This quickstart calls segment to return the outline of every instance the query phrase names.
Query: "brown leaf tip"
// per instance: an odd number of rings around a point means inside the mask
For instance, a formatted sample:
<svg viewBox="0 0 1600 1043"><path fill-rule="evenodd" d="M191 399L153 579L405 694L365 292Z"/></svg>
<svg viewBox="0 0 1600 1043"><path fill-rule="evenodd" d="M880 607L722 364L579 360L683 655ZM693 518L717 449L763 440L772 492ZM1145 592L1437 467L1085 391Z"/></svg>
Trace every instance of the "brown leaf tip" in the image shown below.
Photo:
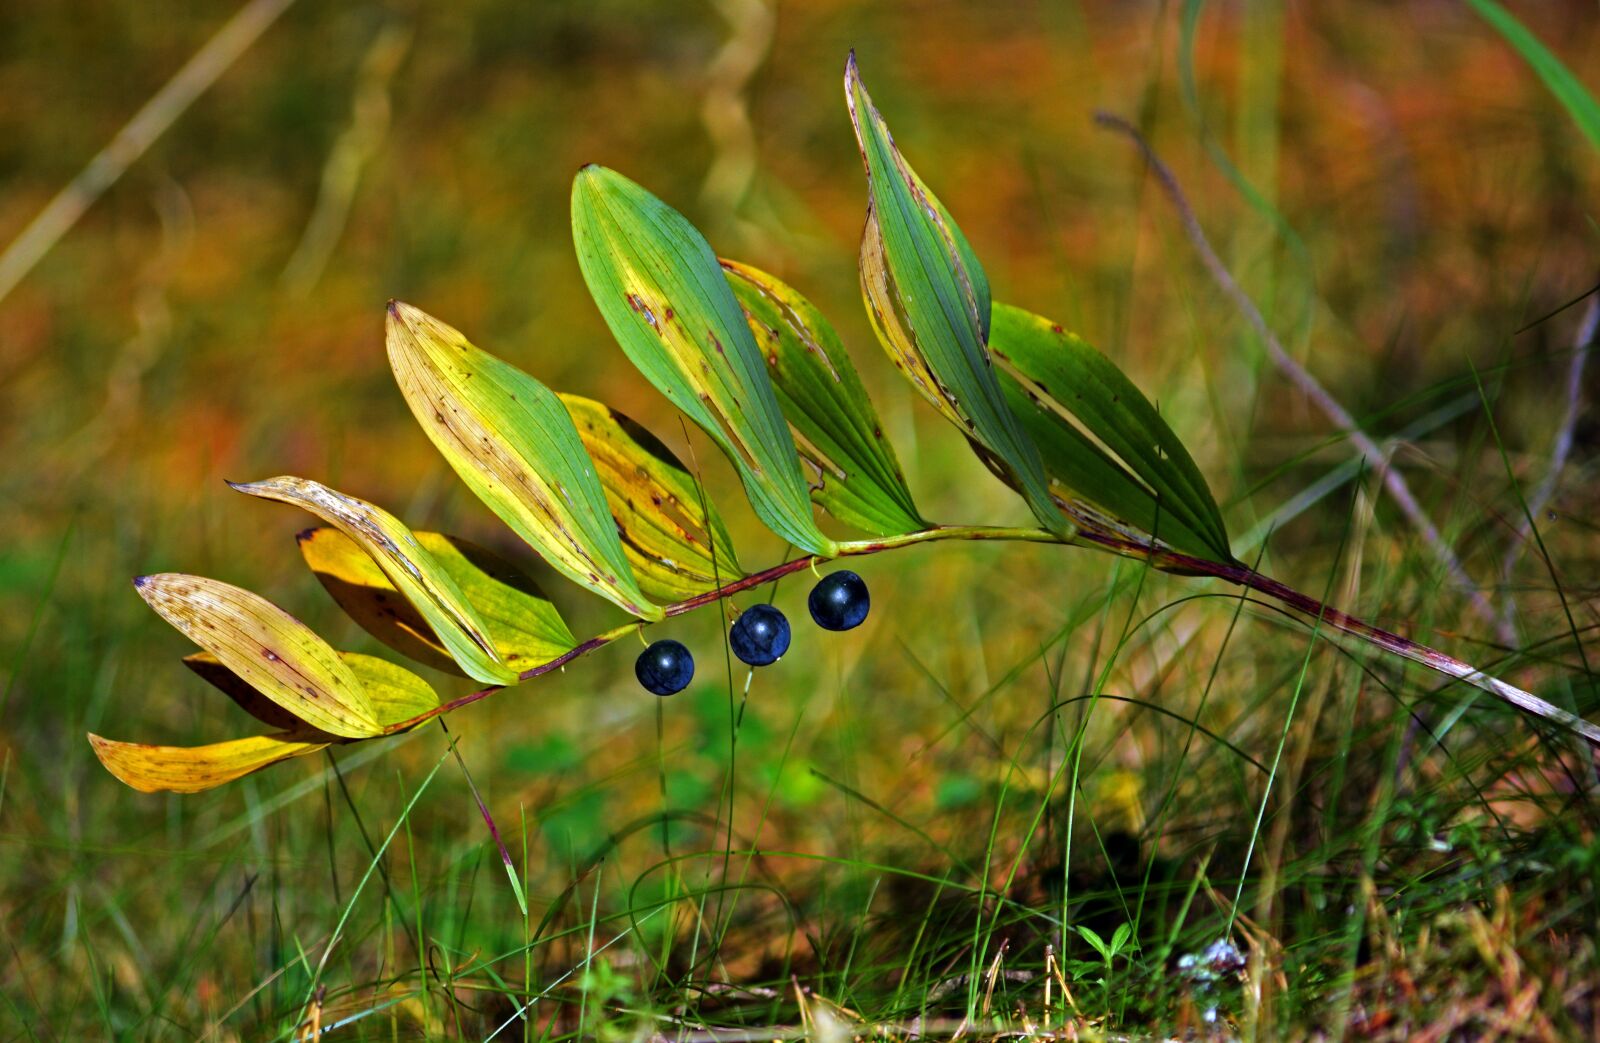
<svg viewBox="0 0 1600 1043"><path fill-rule="evenodd" d="M134 576L133 583L136 589L143 589L153 578L149 575Z"/></svg>

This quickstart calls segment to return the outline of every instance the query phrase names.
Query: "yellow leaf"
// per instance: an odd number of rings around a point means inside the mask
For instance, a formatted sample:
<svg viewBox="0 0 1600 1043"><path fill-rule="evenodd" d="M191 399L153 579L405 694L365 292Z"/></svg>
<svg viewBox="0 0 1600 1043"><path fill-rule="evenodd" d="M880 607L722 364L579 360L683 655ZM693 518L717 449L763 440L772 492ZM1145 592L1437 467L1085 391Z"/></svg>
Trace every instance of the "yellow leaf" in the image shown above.
<svg viewBox="0 0 1600 1043"><path fill-rule="evenodd" d="M98 759L111 774L132 788L145 792L167 791L189 793L204 791L234 780L283 760L315 752L329 744L325 741L305 741L289 733L240 739L194 747L158 746L109 740L91 733L88 738Z"/></svg>
<svg viewBox="0 0 1600 1043"><path fill-rule="evenodd" d="M436 691L425 680L409 670L376 657L341 650L339 657L356 677L372 705L377 719L384 727L407 720L438 706L440 701ZM302 733L303 738L313 731L262 695L210 653L197 653L182 660L196 674L229 696L244 710L268 725Z"/></svg>
<svg viewBox="0 0 1600 1043"><path fill-rule="evenodd" d="M317 730L344 737L365 737L379 734L382 729L359 682L333 649L305 625L261 597L243 589L202 577L170 573L139 577L134 584L143 598L166 620L268 698Z"/></svg>
<svg viewBox="0 0 1600 1043"><path fill-rule="evenodd" d="M230 697L241 709L268 726L284 730L293 730L306 727L299 719L251 686L209 652L199 652L183 657L182 662L195 674Z"/></svg>
<svg viewBox="0 0 1600 1043"><path fill-rule="evenodd" d="M503 684L516 680L517 672L503 662L487 634L485 623L454 580L400 520L372 504L306 479L284 476L249 484L229 483L239 492L300 507L328 522L353 541L374 561L397 590L419 611L448 654L473 680Z"/></svg>
<svg viewBox="0 0 1600 1043"><path fill-rule="evenodd" d="M705 499L695 480L665 445L629 418L596 401L563 393L562 399L597 470L629 560L643 590L652 597L674 601L700 594L742 577L730 538L714 505Z"/></svg>

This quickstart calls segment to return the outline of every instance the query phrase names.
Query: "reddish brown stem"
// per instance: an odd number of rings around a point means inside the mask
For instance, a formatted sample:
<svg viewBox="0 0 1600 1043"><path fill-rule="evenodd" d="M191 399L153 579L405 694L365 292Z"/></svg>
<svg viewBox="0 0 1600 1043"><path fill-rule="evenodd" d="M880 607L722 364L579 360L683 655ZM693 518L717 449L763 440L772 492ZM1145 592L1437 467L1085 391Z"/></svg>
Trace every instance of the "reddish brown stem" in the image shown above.
<svg viewBox="0 0 1600 1043"><path fill-rule="evenodd" d="M1526 691L1489 676L1469 664L1332 607L1237 562L1217 562L1150 545L1097 527L1085 526L1066 539L1041 530L971 527L943 527L884 539L839 545L842 557L868 555L918 543L946 540L1001 540L1081 544L1146 561L1162 571L1220 579L1264 595L1331 628L1352 635L1383 650L1472 685L1528 713L1556 722L1600 747L1600 727ZM666 616L678 616L737 594L775 581L826 560L817 555L807 555L761 571L665 608ZM520 681L527 681L553 671L586 654L638 631L645 623L631 623L588 639L559 657L520 673ZM462 695L418 716L386 727L386 734L402 732L433 718L461 708L502 690L505 686L493 686Z"/></svg>

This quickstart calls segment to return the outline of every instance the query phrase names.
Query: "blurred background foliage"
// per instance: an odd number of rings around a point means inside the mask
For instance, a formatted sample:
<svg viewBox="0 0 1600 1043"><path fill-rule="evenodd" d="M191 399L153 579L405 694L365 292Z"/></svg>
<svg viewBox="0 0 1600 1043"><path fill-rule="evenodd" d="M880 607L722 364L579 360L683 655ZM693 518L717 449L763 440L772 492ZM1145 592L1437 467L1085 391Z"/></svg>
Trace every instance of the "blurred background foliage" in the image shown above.
<svg viewBox="0 0 1600 1043"><path fill-rule="evenodd" d="M128 588L136 573L192 571L258 589L346 648L374 650L307 575L291 540L303 517L229 494L222 481L301 473L534 563L446 471L394 389L381 344L384 301L413 302L558 389L596 397L635 416L700 467L752 569L783 554L752 518L727 465L626 364L585 291L571 250L567 192L582 162L612 165L687 213L720 252L780 274L830 315L874 395L925 515L941 521L1009 523L1026 512L889 368L866 325L854 268L866 191L840 88L852 46L901 147L971 237L999 298L1050 316L1100 345L1157 401L1209 476L1236 538L1350 455L1280 375L1203 270L1134 151L1090 122L1099 108L1135 119L1179 173L1205 227L1286 343L1381 440L1432 416L1393 456L1483 587L1513 594L1546 696L1594 701L1576 675L1594 612L1595 425L1587 419L1543 534L1554 566L1530 552L1507 580L1499 562L1521 516L1511 480L1531 485L1547 460L1579 308L1517 333L1595 281L1594 155L1545 88L1463 4L1208 4L1186 34L1182 4L804 1L356 3L292 5L0 303L0 737L6 768L0 816L0 982L17 1035L260 1038L294 1024L307 978L295 952L317 953L382 839L446 744L438 729L340 754L344 785L313 757L196 798L135 795L99 769L83 732L186 744L238 735L242 717L176 662L189 649ZM768 891L728 899L746 929L714 967L684 951L671 979L767 980L787 955L818 991L865 1006L866 977L906 950L892 922L946 899L877 865L1004 886L1014 861L1048 908L1064 874L1099 881L1120 856L1103 838L1132 837L1137 865L1156 858L1231 895L1263 789L1261 773L1203 736L1181 760L1194 718L1261 763L1272 758L1306 647L1303 631L1233 616L1239 603L1092 554L980 545L913 549L863 562L876 607L862 631L830 637L801 624L804 577L776 591L798 628L791 656L753 679L731 762L730 718L746 679L725 667L714 611L657 628L690 644L702 665L694 689L662 705L636 688L626 645L458 714L449 725L526 874L536 920L613 834L622 844L581 894L603 912L719 878L731 809L733 843L815 856L758 860ZM1492 820L1541 852L1593 850L1592 809L1551 825L1587 787L1524 721L1485 709L1452 757L1415 742L1385 683L1451 708L1461 697L1384 665L1378 679L1321 645L1289 739L1290 758L1244 898L1290 977L1320 1003L1348 988L1367 936L1328 957L1284 881L1339 865L1338 908L1374 894L1372 845L1393 842L1415 857L1440 830ZM0 243L8 242L237 7L233 3L9 1L0 13ZM524 926L460 772L447 763L384 860L398 899L368 886L327 969L331 1009L411 988L383 1024L477 1038L512 1009L455 984L448 969L520 945ZM1482 660L1499 654L1390 503L1353 482L1272 534L1263 566L1309 591ZM1082 703L1029 732L1054 701L1096 689L1161 704L1175 719L1113 701L1095 705L1072 831L1055 767ZM1600 82L1593 5L1543 2L1516 10L1585 82ZM614 625L614 610L545 573L576 634ZM1209 923L1176 920L1169 957L1219 935L1219 909L1200 891ZM1471 379L1481 372L1506 453L1503 463ZM680 909L663 931L687 946L697 927ZM670 827L626 828L666 809L683 812ZM1396 812L1391 777L1422 793ZM546 945L547 981L573 960ZM522 982L522 954L496 970Z"/></svg>

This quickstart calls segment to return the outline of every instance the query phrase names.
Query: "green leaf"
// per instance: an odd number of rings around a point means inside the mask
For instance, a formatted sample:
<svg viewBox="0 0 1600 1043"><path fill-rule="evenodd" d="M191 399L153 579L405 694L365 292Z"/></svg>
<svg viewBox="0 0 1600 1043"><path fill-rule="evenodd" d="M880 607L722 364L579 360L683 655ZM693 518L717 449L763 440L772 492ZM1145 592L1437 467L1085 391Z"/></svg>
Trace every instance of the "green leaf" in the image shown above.
<svg viewBox="0 0 1600 1043"><path fill-rule="evenodd" d="M114 741L89 733L88 738L95 755L111 774L132 788L145 792L196 793L219 786L286 759L313 753L327 746L327 741L308 740L289 734L253 737L194 747L162 746Z"/></svg>
<svg viewBox="0 0 1600 1043"><path fill-rule="evenodd" d="M204 577L168 573L139 577L134 583L140 594L161 616L272 701L310 726L331 735L360 738L379 734L383 729L361 684L331 646L303 624L268 601L248 591Z"/></svg>
<svg viewBox="0 0 1600 1043"><path fill-rule="evenodd" d="M359 545L413 607L418 610L450 656L471 678L487 683L507 684L516 680L518 671L506 665L488 636L485 623L453 578L402 522L381 508L309 480L285 476L249 484L229 483L236 491L300 507L326 521Z"/></svg>
<svg viewBox="0 0 1600 1043"><path fill-rule="evenodd" d="M586 283L609 328L633 364L680 410L709 434L735 465L756 514L779 536L804 551L832 557L837 548L817 527L796 452L759 351L712 250L697 230L681 215L639 185L613 171L590 164L577 174L572 194L572 224L577 255Z"/></svg>
<svg viewBox="0 0 1600 1043"><path fill-rule="evenodd" d="M888 355L926 398L969 437L984 446L1007 472L1039 521L1053 531L1064 533L1071 527L1052 500L1038 452L1009 409L986 350L991 311L986 276L956 223L897 151L886 124L871 102L852 54L846 68L846 97L869 181L869 208L860 251L861 280L869 318Z"/></svg>
<svg viewBox="0 0 1600 1043"><path fill-rule="evenodd" d="M1098 933L1084 925L1076 925L1075 929L1084 940L1101 955L1103 960L1110 961L1111 955L1108 946Z"/></svg>
<svg viewBox="0 0 1600 1043"><path fill-rule="evenodd" d="M1177 436L1141 392L1110 360L1082 339L1041 317L1000 302L994 305L990 352L1006 383L1013 408L1041 448L1050 476L1069 493L1098 505L1116 517L1186 553L1226 563L1233 561L1223 520L1203 476Z"/></svg>
<svg viewBox="0 0 1600 1043"><path fill-rule="evenodd" d="M532 579L495 553L458 537L420 531L413 534L476 610L501 661L518 672L546 663L574 647L577 642L555 608ZM460 671L426 620L402 597L390 579L354 541L334 528L319 527L299 533L297 540L302 555L323 586L347 614L377 639L413 660L445 671Z"/></svg>
<svg viewBox="0 0 1600 1043"><path fill-rule="evenodd" d="M874 535L895 535L929 527L918 512L890 443L849 357L830 323L808 300L776 277L749 266L724 259L721 263L767 365L781 408L801 454L815 476L810 497L834 517Z"/></svg>
<svg viewBox="0 0 1600 1043"><path fill-rule="evenodd" d="M560 394L600 477L626 553L643 592L655 598L676 602L706 592L743 576L730 538L715 505L705 498L695 479L669 449L636 422L596 401L574 395Z"/></svg>
<svg viewBox="0 0 1600 1043"><path fill-rule="evenodd" d="M1551 92L1565 108L1580 130L1595 147L1600 148L1600 106L1581 80L1512 14L1494 0L1468 0L1469 5L1507 41L1537 73Z"/></svg>
<svg viewBox="0 0 1600 1043"><path fill-rule="evenodd" d="M645 600L628 566L597 477L568 414L552 391L512 365L470 344L461 333L409 305L390 302L387 339L390 359L399 385L420 425L465 483L489 508L561 573L640 618L663 619L662 609Z"/></svg>

